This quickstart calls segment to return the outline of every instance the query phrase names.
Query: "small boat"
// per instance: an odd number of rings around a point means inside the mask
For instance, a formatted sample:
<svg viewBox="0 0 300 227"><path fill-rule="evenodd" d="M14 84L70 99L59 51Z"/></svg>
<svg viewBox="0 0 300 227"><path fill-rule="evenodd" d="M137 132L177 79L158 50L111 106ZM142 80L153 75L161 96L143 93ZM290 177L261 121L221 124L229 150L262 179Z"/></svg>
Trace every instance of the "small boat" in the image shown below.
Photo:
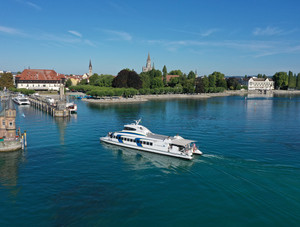
<svg viewBox="0 0 300 227"><path fill-rule="evenodd" d="M13 98L13 100L16 104L21 105L30 105L30 103L28 99L28 98L23 95L20 95L19 93L19 95Z"/></svg>
<svg viewBox="0 0 300 227"><path fill-rule="evenodd" d="M66 105L67 109L69 109L70 113L76 113L77 111L77 106L78 105L74 104L74 102L67 102Z"/></svg>
<svg viewBox="0 0 300 227"><path fill-rule="evenodd" d="M172 137L163 135L155 134L145 127L139 124L141 120L137 120L135 123L124 125L124 129L121 131L113 132L109 132L105 137L101 137L100 141L107 143L116 145L140 150L169 156L191 160L193 158L193 154L197 154L201 155L202 153L196 146L194 141L185 139L178 135Z"/></svg>

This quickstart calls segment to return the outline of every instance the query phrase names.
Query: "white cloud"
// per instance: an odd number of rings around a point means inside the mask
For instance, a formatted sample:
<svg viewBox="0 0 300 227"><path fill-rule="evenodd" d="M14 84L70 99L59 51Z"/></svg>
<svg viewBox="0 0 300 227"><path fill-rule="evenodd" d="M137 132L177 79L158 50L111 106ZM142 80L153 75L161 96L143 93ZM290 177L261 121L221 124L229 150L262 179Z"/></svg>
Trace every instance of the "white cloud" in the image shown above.
<svg viewBox="0 0 300 227"><path fill-rule="evenodd" d="M41 10L42 8L36 4L28 1L27 0L26 4L33 8L37 10Z"/></svg>
<svg viewBox="0 0 300 227"><path fill-rule="evenodd" d="M201 33L201 36L205 37L209 36L214 33L220 30L218 29L210 29L206 31Z"/></svg>
<svg viewBox="0 0 300 227"><path fill-rule="evenodd" d="M9 34L22 34L20 31L14 28L7 27L3 26L0 26L0 32L3 32Z"/></svg>
<svg viewBox="0 0 300 227"><path fill-rule="evenodd" d="M76 36L81 38L82 36L82 34L76 31L70 30L68 32Z"/></svg>
<svg viewBox="0 0 300 227"><path fill-rule="evenodd" d="M205 50L210 50L218 51L219 49L226 48L230 49L244 52L248 52L251 56L256 57L260 57L273 55L295 53L300 53L300 46L299 42L277 41L266 41L244 40L236 40L214 41L209 41L187 40L179 40L175 41L165 40L149 40L145 42L151 45L158 45L163 47L167 50L172 52L176 51L180 49L189 48L193 48L194 51L196 51L200 48L203 53L205 46Z"/></svg>
<svg viewBox="0 0 300 227"><path fill-rule="evenodd" d="M108 39L111 40L121 40L130 41L132 40L132 36L129 33L121 31L111 30L101 30L107 34L112 36L112 37Z"/></svg>
<svg viewBox="0 0 300 227"><path fill-rule="evenodd" d="M280 34L284 33L282 32L284 31L276 27L271 27L269 26L265 28L255 28L253 32L254 35L257 36L271 36Z"/></svg>
<svg viewBox="0 0 300 227"><path fill-rule="evenodd" d="M84 42L86 44L93 47L96 47L96 44L93 42L89 40L85 39Z"/></svg>

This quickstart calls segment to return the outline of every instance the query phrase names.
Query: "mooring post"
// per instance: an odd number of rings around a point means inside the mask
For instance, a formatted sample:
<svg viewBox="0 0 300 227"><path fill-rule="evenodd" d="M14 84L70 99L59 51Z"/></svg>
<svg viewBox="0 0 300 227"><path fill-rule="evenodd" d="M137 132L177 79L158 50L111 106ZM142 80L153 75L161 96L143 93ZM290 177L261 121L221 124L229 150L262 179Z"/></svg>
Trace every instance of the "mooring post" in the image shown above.
<svg viewBox="0 0 300 227"><path fill-rule="evenodd" d="M21 139L22 148L24 151L24 146L23 133L21 138L22 140Z"/></svg>
<svg viewBox="0 0 300 227"><path fill-rule="evenodd" d="M25 143L25 147L27 147L27 137L26 130L24 130L24 137Z"/></svg>

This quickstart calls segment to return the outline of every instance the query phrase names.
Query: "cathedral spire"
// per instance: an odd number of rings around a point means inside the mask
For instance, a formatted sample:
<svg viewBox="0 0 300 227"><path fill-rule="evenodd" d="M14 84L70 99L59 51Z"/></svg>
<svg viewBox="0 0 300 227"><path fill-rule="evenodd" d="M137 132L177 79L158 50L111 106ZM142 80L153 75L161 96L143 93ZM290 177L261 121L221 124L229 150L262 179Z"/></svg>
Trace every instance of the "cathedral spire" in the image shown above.
<svg viewBox="0 0 300 227"><path fill-rule="evenodd" d="M92 64L90 59L89 66L89 77L92 76Z"/></svg>

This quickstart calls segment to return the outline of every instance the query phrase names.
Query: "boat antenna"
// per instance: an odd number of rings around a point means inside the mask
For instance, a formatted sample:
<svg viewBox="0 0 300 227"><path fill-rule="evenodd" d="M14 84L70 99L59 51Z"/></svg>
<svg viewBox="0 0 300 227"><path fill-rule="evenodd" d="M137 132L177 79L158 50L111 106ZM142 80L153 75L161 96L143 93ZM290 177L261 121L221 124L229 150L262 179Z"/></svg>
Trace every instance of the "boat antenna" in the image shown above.
<svg viewBox="0 0 300 227"><path fill-rule="evenodd" d="M137 120L135 120L136 125L138 125L140 123L141 119Z"/></svg>

